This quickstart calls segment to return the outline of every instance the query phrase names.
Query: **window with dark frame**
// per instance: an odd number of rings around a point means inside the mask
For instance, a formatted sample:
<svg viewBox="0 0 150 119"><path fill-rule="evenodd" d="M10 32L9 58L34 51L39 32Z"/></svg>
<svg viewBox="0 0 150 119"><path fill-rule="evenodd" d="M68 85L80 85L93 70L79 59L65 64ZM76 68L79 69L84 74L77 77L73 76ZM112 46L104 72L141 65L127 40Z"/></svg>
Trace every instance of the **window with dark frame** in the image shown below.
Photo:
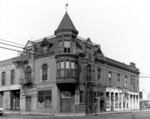
<svg viewBox="0 0 150 119"><path fill-rule="evenodd" d="M48 78L48 68L47 64L44 64L42 67L42 81L46 81Z"/></svg>
<svg viewBox="0 0 150 119"><path fill-rule="evenodd" d="M41 108L50 108L52 105L52 91L50 90L40 90L42 91L38 91L38 107Z"/></svg>
<svg viewBox="0 0 150 119"><path fill-rule="evenodd" d="M6 85L5 84L5 80L6 76L5 72L2 72L2 86Z"/></svg>
<svg viewBox="0 0 150 119"><path fill-rule="evenodd" d="M12 85L15 84L15 70L11 70L11 83Z"/></svg>

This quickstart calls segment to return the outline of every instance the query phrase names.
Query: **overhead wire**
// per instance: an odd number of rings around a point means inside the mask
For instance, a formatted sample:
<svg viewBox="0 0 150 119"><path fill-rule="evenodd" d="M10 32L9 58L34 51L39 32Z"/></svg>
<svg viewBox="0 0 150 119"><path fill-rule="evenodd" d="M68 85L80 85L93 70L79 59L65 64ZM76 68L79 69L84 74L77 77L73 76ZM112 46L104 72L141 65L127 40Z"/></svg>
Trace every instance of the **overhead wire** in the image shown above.
<svg viewBox="0 0 150 119"><path fill-rule="evenodd" d="M23 49L23 47L18 46L9 44L7 43L0 42L0 44L2 44L14 47Z"/></svg>
<svg viewBox="0 0 150 119"><path fill-rule="evenodd" d="M18 45L25 46L19 43L16 43L8 40L0 39L2 41L8 42L11 43Z"/></svg>

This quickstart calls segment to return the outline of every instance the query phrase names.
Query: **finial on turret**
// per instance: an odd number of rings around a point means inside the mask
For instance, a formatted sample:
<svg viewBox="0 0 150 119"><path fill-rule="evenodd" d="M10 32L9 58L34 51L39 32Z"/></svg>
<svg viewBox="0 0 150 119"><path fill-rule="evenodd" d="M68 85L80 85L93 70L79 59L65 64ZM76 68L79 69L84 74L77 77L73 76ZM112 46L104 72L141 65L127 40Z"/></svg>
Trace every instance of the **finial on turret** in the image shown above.
<svg viewBox="0 0 150 119"><path fill-rule="evenodd" d="M66 12L67 12L68 2L66 0L66 5L65 3L66 8Z"/></svg>

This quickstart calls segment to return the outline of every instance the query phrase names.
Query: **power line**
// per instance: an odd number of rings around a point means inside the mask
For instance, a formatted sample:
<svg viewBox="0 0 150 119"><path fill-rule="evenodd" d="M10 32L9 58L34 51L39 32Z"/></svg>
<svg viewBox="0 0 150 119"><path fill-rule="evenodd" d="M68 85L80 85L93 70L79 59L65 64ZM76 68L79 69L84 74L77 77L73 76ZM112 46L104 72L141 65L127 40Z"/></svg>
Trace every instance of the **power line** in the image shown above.
<svg viewBox="0 0 150 119"><path fill-rule="evenodd" d="M25 46L19 43L17 43L7 40L0 39L2 41L3 41L11 43L18 45Z"/></svg>
<svg viewBox="0 0 150 119"><path fill-rule="evenodd" d="M0 46L0 48L1 48L14 51L20 52L24 52L22 51L10 48L8 48Z"/></svg>
<svg viewBox="0 0 150 119"><path fill-rule="evenodd" d="M9 44L7 43L0 42L0 44L2 44L10 46L19 48L23 49L23 47L18 46Z"/></svg>

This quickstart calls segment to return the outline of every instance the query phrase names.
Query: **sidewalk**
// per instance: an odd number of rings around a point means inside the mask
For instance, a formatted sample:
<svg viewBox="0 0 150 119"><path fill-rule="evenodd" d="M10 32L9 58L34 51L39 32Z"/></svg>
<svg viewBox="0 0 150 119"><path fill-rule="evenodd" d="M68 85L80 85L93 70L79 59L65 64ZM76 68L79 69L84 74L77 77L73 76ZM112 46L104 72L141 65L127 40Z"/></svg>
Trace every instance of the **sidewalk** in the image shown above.
<svg viewBox="0 0 150 119"><path fill-rule="evenodd" d="M14 114L29 115L40 115L55 116L63 117L66 116L96 116L101 115L114 114L129 113L137 112L150 111L150 109L145 109L147 110L139 110L125 111L118 111L108 112L94 113L90 114L80 113L50 113L40 112L36 112L30 111L32 112L27 112L13 111L5 111L4 114Z"/></svg>

